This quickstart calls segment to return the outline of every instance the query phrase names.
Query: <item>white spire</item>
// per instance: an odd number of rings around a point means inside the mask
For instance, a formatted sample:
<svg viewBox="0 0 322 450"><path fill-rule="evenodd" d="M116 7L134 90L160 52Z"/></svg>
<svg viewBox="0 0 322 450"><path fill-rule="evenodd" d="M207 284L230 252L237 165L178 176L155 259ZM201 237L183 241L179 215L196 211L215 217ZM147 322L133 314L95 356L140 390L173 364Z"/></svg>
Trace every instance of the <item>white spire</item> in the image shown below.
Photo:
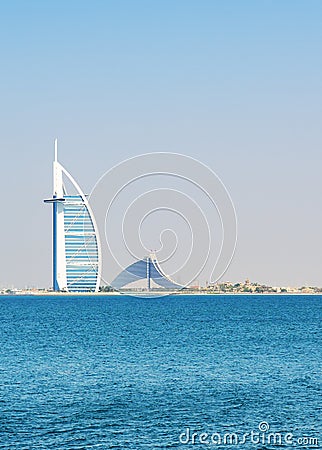
<svg viewBox="0 0 322 450"><path fill-rule="evenodd" d="M63 185L62 170L62 166L59 164L58 159L58 142L57 137L54 142L54 147L55 151L54 156L53 171L54 195L57 197L63 197L64 193L63 192Z"/></svg>
<svg viewBox="0 0 322 450"><path fill-rule="evenodd" d="M55 155L54 160L56 163L58 160L58 142L57 137L54 142L55 151Z"/></svg>

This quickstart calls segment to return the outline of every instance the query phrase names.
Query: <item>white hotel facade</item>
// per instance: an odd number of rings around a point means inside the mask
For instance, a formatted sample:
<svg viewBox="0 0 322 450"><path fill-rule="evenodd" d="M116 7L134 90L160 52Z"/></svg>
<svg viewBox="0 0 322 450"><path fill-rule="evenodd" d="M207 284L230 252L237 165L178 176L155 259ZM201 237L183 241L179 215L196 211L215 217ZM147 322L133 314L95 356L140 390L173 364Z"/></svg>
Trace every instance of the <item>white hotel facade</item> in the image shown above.
<svg viewBox="0 0 322 450"><path fill-rule="evenodd" d="M77 183L67 170L58 162L57 151L57 138L55 144L55 156L53 164L53 197L43 201L53 204L53 291L78 292L95 292L99 291L102 259L98 230L92 210L86 197ZM73 195L68 195L64 181L68 179L74 189Z"/></svg>

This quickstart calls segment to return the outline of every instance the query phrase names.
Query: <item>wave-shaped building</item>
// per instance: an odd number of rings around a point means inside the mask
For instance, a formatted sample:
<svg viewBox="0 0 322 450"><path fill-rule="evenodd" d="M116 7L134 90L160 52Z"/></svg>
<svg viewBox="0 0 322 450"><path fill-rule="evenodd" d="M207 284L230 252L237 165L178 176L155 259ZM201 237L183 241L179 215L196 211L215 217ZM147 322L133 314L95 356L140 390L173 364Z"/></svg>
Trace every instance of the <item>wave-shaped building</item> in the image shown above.
<svg viewBox="0 0 322 450"><path fill-rule="evenodd" d="M101 251L98 230L92 210L86 197L77 183L67 170L58 162L57 153L57 140L55 140L55 156L53 164L53 197L43 201L53 204L53 291L80 292L98 292L100 284L101 264ZM75 193L69 196L64 183L65 177L72 186Z"/></svg>
<svg viewBox="0 0 322 450"><path fill-rule="evenodd" d="M116 278L112 281L111 286L116 289L123 289L135 282L145 280L147 290L151 290L151 282L153 281L157 286L167 290L175 290L182 289L182 286L171 280L169 276L165 274L160 266L155 254L151 253L149 256L133 263L119 273Z"/></svg>

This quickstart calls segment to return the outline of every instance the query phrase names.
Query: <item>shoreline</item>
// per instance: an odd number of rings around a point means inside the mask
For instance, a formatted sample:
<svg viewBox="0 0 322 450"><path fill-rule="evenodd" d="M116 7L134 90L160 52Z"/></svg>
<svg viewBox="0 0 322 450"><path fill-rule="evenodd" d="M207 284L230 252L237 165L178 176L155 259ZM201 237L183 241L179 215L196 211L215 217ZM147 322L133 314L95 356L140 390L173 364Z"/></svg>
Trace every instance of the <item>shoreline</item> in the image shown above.
<svg viewBox="0 0 322 450"><path fill-rule="evenodd" d="M171 296L171 297L190 296L261 296L322 296L322 293L310 293L294 292L256 293L252 292L238 293L212 293L200 292L192 293L194 292L182 293L166 293L161 291L149 292L151 293L145 292L97 292L90 293L78 292L80 293L72 292L24 292L0 293L0 297L20 297L24 296L41 297L47 296L54 297L92 297L127 296L147 298Z"/></svg>

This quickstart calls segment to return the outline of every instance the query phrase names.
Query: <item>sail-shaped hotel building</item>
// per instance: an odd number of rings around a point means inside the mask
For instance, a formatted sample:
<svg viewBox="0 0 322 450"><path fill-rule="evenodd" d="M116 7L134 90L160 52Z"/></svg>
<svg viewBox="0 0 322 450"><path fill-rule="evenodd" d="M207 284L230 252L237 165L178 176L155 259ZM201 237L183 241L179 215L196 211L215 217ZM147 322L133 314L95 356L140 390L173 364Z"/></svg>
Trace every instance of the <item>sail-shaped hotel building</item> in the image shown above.
<svg viewBox="0 0 322 450"><path fill-rule="evenodd" d="M55 156L53 164L53 197L43 201L53 204L53 291L76 292L98 292L100 284L101 264L101 251L98 230L92 210L86 197L77 183L66 169L58 162L57 153L57 138L55 144ZM72 187L73 195L67 193L65 179Z"/></svg>

